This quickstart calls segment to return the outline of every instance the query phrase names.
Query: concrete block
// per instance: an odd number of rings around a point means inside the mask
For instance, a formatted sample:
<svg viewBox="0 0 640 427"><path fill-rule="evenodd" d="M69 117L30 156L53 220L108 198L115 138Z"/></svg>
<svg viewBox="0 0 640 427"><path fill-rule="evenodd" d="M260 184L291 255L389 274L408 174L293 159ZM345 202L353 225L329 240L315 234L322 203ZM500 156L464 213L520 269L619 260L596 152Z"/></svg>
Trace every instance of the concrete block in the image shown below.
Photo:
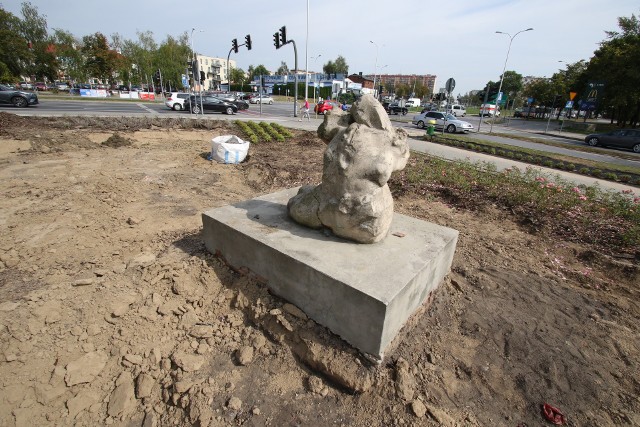
<svg viewBox="0 0 640 427"><path fill-rule="evenodd" d="M203 234L206 247L212 253L219 253L235 268L245 267L265 279L271 291L302 309L312 319L326 327L363 352L382 358L386 349L406 321L436 289L450 269L457 241L458 231L396 213L388 235L383 241L372 244L360 244L299 225L288 217L286 206L288 199L297 193L297 187L231 205L209 210L203 213Z"/></svg>

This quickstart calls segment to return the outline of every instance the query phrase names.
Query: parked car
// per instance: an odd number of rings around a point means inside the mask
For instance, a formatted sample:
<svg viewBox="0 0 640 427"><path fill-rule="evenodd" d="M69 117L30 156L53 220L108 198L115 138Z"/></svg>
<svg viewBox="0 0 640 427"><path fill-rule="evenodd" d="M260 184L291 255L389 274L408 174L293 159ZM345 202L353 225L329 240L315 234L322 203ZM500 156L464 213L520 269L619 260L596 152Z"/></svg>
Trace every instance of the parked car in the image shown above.
<svg viewBox="0 0 640 427"><path fill-rule="evenodd" d="M389 114L393 114L398 115L398 114L405 115L408 113L408 108L405 106L400 106L400 104L396 102L389 104L386 109Z"/></svg>
<svg viewBox="0 0 640 427"><path fill-rule="evenodd" d="M69 86L67 83L63 82L56 82L54 87L60 91L67 91L69 90Z"/></svg>
<svg viewBox="0 0 640 427"><path fill-rule="evenodd" d="M317 103L314 107L314 112L317 114L323 114L327 111L333 110L334 107L337 108L340 106L338 104L330 100L322 100Z"/></svg>
<svg viewBox="0 0 640 427"><path fill-rule="evenodd" d="M18 84L19 88L25 90L33 90L33 86L31 83L24 81L23 81Z"/></svg>
<svg viewBox="0 0 640 427"><path fill-rule="evenodd" d="M457 119L454 115L435 111L422 113L413 117L412 122L414 124L419 128L423 129L433 122L435 119L435 130L441 130L444 128L446 132L450 133L463 132L469 132L474 129L471 123Z"/></svg>
<svg viewBox="0 0 640 427"><path fill-rule="evenodd" d="M261 103L269 104L269 105L273 104L274 100L273 99L270 95L263 95L261 96L259 95L254 97L250 98L250 103L256 104Z"/></svg>
<svg viewBox="0 0 640 427"><path fill-rule="evenodd" d="M188 99L186 104L190 111L195 114L200 114L201 110L201 104L204 113L209 112L218 112L225 113L229 115L237 113L238 109L234 104L227 102L213 96L206 95L202 96L202 101L200 96L191 95Z"/></svg>
<svg viewBox="0 0 640 427"><path fill-rule="evenodd" d="M11 104L17 107L22 108L26 107L30 105L35 105L39 103L37 94L34 92L29 92L18 89L8 85L0 84L0 104Z"/></svg>
<svg viewBox="0 0 640 427"><path fill-rule="evenodd" d="M35 84L35 88L40 91L45 91L49 89L49 87L45 84L47 83L41 82L36 82Z"/></svg>
<svg viewBox="0 0 640 427"><path fill-rule="evenodd" d="M585 142L591 146L606 146L632 149L635 153L640 153L640 130L634 129L620 129L608 132L592 134L585 136Z"/></svg>
<svg viewBox="0 0 640 427"><path fill-rule="evenodd" d="M185 101L190 97L190 93L172 92L167 95L165 101L165 105L171 109L175 111L180 111L185 109Z"/></svg>

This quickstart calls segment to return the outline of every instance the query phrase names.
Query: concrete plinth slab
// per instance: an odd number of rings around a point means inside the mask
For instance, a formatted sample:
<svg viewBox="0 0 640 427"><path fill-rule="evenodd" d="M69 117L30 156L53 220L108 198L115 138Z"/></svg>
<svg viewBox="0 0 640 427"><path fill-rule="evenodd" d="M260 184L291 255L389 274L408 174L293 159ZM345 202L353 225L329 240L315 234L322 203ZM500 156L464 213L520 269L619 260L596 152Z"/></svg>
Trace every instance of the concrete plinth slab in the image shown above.
<svg viewBox="0 0 640 427"><path fill-rule="evenodd" d="M395 213L389 234L383 241L373 244L359 244L299 225L288 217L286 206L289 199L297 193L297 187L231 205L209 210L203 213L203 232L205 245L211 253L219 253L235 268L245 267L263 278L271 291L302 309L308 316L329 329L363 352L382 358L387 347L412 313L417 310L442 281L450 269L457 241L458 231Z"/></svg>

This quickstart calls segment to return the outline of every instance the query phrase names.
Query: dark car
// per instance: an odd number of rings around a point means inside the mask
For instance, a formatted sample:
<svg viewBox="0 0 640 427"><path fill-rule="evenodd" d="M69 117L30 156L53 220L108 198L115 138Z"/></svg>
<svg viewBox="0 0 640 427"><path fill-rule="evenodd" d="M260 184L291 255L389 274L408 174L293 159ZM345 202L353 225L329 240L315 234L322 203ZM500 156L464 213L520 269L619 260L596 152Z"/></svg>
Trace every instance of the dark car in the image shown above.
<svg viewBox="0 0 640 427"><path fill-rule="evenodd" d="M387 108L387 112L390 114L395 114L395 115L399 114L406 115L408 112L408 108L401 106L397 103L391 103Z"/></svg>
<svg viewBox="0 0 640 427"><path fill-rule="evenodd" d="M187 106L192 113L196 114L200 114L201 110L201 103L204 112L219 112L229 114L229 115L234 114L238 111L238 107L231 103L222 100L213 96L199 96L191 95L187 102Z"/></svg>
<svg viewBox="0 0 640 427"><path fill-rule="evenodd" d="M30 105L35 105L39 103L37 94L33 92L29 92L17 89L11 86L3 84L0 84L0 103L5 104L11 104L17 107L21 108L26 107Z"/></svg>
<svg viewBox="0 0 640 427"><path fill-rule="evenodd" d="M591 146L599 146L597 145L632 149L635 153L640 153L640 130L634 129L621 129L604 133L590 134L585 137L585 142Z"/></svg>
<svg viewBox="0 0 640 427"><path fill-rule="evenodd" d="M236 95L225 93L211 93L206 95L213 96L226 102L234 104L240 110L244 110L249 108L249 102L239 99Z"/></svg>

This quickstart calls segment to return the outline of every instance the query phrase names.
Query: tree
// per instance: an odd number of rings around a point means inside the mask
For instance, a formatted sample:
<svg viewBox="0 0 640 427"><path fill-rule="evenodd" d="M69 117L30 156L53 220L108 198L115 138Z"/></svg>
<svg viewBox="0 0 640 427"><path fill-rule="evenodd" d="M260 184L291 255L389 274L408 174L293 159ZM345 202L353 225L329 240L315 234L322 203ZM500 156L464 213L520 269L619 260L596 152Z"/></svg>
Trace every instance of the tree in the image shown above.
<svg viewBox="0 0 640 427"><path fill-rule="evenodd" d="M7 81L16 82L25 69L25 66L29 59L29 54L27 40L22 36L20 19L14 15L0 8L0 81Z"/></svg>
<svg viewBox="0 0 640 427"><path fill-rule="evenodd" d="M259 65L255 67L250 66L251 73L250 76L250 80L254 80L258 79L261 75L270 75L270 72L263 66L265 65Z"/></svg>
<svg viewBox="0 0 640 427"><path fill-rule="evenodd" d="M98 32L92 35L83 37L83 45L81 50L85 58L85 68L87 77L95 77L105 81L111 81L114 74L118 67L119 54L109 47L105 36Z"/></svg>
<svg viewBox="0 0 640 427"><path fill-rule="evenodd" d="M237 84L241 85L241 86L245 84L247 77L245 73L242 69L238 68L231 68L230 71L230 78L231 82Z"/></svg>
<svg viewBox="0 0 640 427"><path fill-rule="evenodd" d="M286 63L287 62L282 61L280 66L275 73L275 75L284 76L288 75L289 73L289 69Z"/></svg>
<svg viewBox="0 0 640 427"><path fill-rule="evenodd" d="M630 18L622 17L618 18L618 22L621 32L610 31L606 32L608 40L602 42L599 48L589 62L584 73L577 79L583 91L587 88L587 83L591 81L605 82L604 96L597 107L598 110L608 109L612 116L612 121L615 116L619 126L624 126L628 123L634 127L638 124L640 117L640 66L640 22L636 16L632 14Z"/></svg>
<svg viewBox="0 0 640 427"><path fill-rule="evenodd" d="M334 61L329 60L323 67L323 72L326 74L343 74L348 75L348 65L344 57L338 55L338 58Z"/></svg>
<svg viewBox="0 0 640 427"><path fill-rule="evenodd" d="M57 63L58 69L58 73L73 80L84 80L84 62L80 50L75 47L81 46L81 42L70 33L60 29L54 29L54 34L51 41L55 44Z"/></svg>

